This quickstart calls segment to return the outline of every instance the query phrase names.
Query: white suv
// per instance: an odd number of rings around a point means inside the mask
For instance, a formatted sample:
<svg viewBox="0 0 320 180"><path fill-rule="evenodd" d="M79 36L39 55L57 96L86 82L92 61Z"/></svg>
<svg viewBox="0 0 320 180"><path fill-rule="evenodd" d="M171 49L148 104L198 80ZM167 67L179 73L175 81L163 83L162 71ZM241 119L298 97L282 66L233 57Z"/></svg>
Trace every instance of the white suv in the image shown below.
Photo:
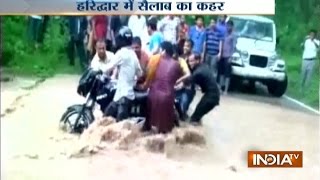
<svg viewBox="0 0 320 180"><path fill-rule="evenodd" d="M254 82L258 81L266 85L270 94L277 97L281 97L286 92L287 86L287 76L286 72L285 61L279 57L276 51L277 40L276 35L276 27L273 20L262 16L237 16L229 16L227 20L233 20L235 32L238 36L236 48L237 50L232 56L232 83L236 84L242 80L248 80L254 84Z"/></svg>

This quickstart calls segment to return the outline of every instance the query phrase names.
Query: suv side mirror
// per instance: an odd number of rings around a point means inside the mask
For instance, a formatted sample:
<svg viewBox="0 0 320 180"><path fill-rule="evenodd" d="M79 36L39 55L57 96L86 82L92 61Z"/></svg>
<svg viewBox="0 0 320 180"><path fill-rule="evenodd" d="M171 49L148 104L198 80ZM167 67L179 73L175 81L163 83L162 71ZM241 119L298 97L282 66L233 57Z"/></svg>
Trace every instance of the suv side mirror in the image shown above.
<svg viewBox="0 0 320 180"><path fill-rule="evenodd" d="M278 46L280 42L280 37L277 37L276 40L276 45Z"/></svg>

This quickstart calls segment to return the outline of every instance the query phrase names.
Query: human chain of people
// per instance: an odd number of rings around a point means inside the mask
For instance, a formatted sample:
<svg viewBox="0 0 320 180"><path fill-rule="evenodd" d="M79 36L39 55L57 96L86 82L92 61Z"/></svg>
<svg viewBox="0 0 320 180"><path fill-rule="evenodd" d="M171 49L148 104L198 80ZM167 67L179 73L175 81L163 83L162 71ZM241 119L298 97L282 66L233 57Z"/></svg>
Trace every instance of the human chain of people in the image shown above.
<svg viewBox="0 0 320 180"><path fill-rule="evenodd" d="M196 9L196 10L206 12L223 11L225 6L225 2L215 2L211 1L205 2L197 2L193 1L187 2L175 2L151 1L146 0L140 1L129 0L123 1L102 1L86 0L81 1L77 1L76 6L77 10L82 12L85 11L110 12L114 11L114 12L122 10L129 11L144 11L159 12L182 11L190 11Z"/></svg>

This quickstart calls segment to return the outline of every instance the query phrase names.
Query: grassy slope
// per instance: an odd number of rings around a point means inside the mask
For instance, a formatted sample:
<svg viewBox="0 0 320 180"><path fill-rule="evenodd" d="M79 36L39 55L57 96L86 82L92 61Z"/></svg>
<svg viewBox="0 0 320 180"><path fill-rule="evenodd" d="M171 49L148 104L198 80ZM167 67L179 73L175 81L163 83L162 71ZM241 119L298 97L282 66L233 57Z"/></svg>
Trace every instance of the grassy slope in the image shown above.
<svg viewBox="0 0 320 180"><path fill-rule="evenodd" d="M62 20L52 19L49 21L48 30L45 35L43 44L38 49L32 48L35 46L28 39L27 29L28 25L27 17L21 16L4 16L3 30L4 38L3 40L4 44L3 50L4 54L4 64L8 70L20 75L48 77L58 73L75 73L79 72L80 68L71 67L68 65L68 61L66 48L67 42L67 36L65 33L61 33L62 30L60 24Z"/></svg>
<svg viewBox="0 0 320 180"><path fill-rule="evenodd" d="M289 82L288 86L287 95L305 103L317 109L319 109L319 74L319 60L315 68L311 83L309 88L306 88L306 91L302 93L300 92L301 76L300 78L301 64L301 57L300 57L296 55L289 55L288 53L283 55L284 59L286 60L288 73Z"/></svg>
<svg viewBox="0 0 320 180"><path fill-rule="evenodd" d="M69 61L66 55L62 54L58 55L59 54L54 54L50 55L49 53L34 52L34 53L26 55L25 56L22 60L24 61L20 63L8 66L7 68L12 71L16 74L20 75L31 76L48 77L52 76L56 74L61 74L65 73L70 74L80 73L80 68L78 64L74 67L69 65L68 63ZM77 58L76 61L77 62Z"/></svg>

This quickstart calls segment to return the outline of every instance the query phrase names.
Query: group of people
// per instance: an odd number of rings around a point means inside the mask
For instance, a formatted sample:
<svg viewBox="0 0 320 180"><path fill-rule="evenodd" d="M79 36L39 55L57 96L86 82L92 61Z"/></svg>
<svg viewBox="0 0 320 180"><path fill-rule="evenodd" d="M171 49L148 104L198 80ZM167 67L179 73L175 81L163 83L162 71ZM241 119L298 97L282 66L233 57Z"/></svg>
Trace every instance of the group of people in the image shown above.
<svg viewBox="0 0 320 180"><path fill-rule="evenodd" d="M149 91L146 107L147 108L145 125L143 129L147 131L154 127L160 133L166 133L171 131L175 125L176 117L174 107L175 99L178 99L182 115L179 119L188 120L195 125L199 125L204 115L211 111L215 106L219 105L221 89L217 82L218 75L226 77L223 83L228 82L230 65L229 59L234 48L235 42L232 32L232 22L225 23L225 16L219 21L219 25L213 21L209 27L205 28L202 16L196 16L196 25L190 27L187 25L183 16L179 17L170 15L164 17L160 20L155 16L146 17L137 15L134 15L128 18L128 25L120 27L118 31L111 33L111 39L106 38L108 29L105 24L107 19L106 16L94 16L90 18L91 26L87 43L88 53L92 58L90 65L94 69L99 70L117 80L117 89L113 101L104 111L104 116L114 116L118 121L128 118L131 104L135 97L135 91ZM196 87L200 87L204 95L189 118L187 112L190 105L196 92ZM85 19L80 17L73 18L78 24L78 28ZM228 85L224 83L226 91Z"/></svg>
<svg viewBox="0 0 320 180"><path fill-rule="evenodd" d="M178 54L182 55L185 60L187 58L183 55L185 42L188 39L192 41L192 52L201 55L201 61L208 64L211 70L219 83L220 90L224 89L223 93L226 94L229 88L231 71L230 58L235 50L235 46L237 39L233 29L233 21L226 22L227 16L223 16L217 21L212 19L209 26L205 28L203 16L197 16L195 19L195 25L190 27L186 22L184 16L166 16L161 19L157 16L145 16L141 15L121 16L114 15L110 16L99 15L95 16L67 16L66 21L69 28L69 32L70 36L67 51L70 65L75 65L75 52L77 52L80 62L81 67L85 69L95 54L95 44L99 38L105 40L107 50L116 53L116 47L115 38L121 26L128 26L131 30L134 37L139 37L139 39L135 38L136 46L139 44L143 61L143 68L144 70L148 59L151 55L159 53L160 43L164 40L168 41L178 46ZM301 45L304 49L303 52L301 72L301 93L310 83L316 62L317 54L320 48L319 35L316 30L310 30L309 34ZM44 33L47 27L49 16L40 16L30 15L29 37L35 40L36 47L42 42ZM182 96L181 100L185 101L186 97ZM190 46L189 41L186 46ZM246 27L243 31L248 30Z"/></svg>
<svg viewBox="0 0 320 180"><path fill-rule="evenodd" d="M209 26L205 27L203 16L196 16L194 27L187 24L184 16L178 16L170 15L159 18L159 16L145 16L141 15L121 16L110 16L98 15L89 17L83 16L72 16L68 17L68 23L71 37L70 38L68 52L71 66L74 64L74 49L78 52L81 65L84 69L95 54L95 43L100 39L104 39L106 44L107 50L115 53L118 48L116 44L116 37L119 32L120 27L125 26L130 28L134 37L139 37L141 42L142 56L148 55L149 57L160 52L160 45L162 41L167 41L177 46L177 53L182 56L183 52L184 42L188 39L192 41L193 46L191 52L201 55L201 61L208 64L213 74L219 83L221 88L224 88L224 93L227 94L230 81L231 67L230 62L230 58L235 49L236 37L233 31L233 25L232 21L226 21L227 16L223 16L217 20L212 19Z"/></svg>
<svg viewBox="0 0 320 180"><path fill-rule="evenodd" d="M149 89L149 95L147 105L147 116L144 129L147 130L154 126L161 132L168 132L173 128L175 116L174 111L174 100L178 99L182 113L182 120L188 119L195 124L199 124L203 116L219 104L219 97L221 93L227 94L230 81L231 69L230 58L235 51L237 39L233 29L233 21L227 21L227 16L211 20L209 26L205 27L203 16L196 16L194 26L188 26L184 16L167 15L163 17L138 15L124 16L111 16L97 15L92 17L81 16L68 16L67 21L70 35L68 53L71 65L74 65L75 53L76 48L83 69L89 66L108 74L119 81L114 100L105 111L105 115L111 115L120 120L128 117L130 104L134 97L134 89L144 90ZM320 43L316 38L316 31L312 30L303 43L304 48L302 68L302 88L310 81ZM204 94L191 117L187 117L187 112L195 94L197 85L201 88ZM39 22L41 18L33 15L34 22Z"/></svg>

